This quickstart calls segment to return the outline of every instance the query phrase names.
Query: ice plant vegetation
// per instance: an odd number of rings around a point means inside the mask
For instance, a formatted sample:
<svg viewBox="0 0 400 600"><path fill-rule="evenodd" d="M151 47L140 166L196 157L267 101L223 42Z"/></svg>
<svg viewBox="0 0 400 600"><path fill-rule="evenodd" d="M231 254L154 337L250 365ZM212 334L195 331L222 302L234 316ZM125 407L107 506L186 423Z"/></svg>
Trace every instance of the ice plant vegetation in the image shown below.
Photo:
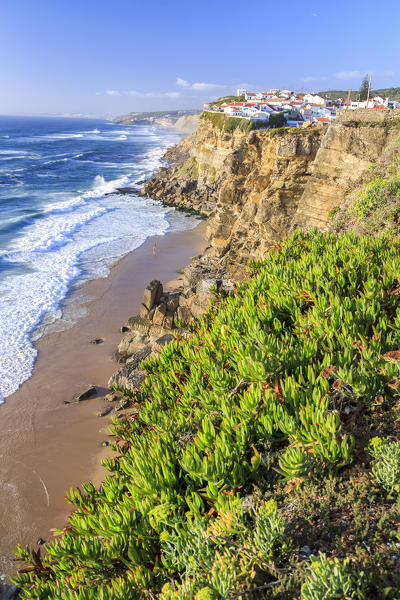
<svg viewBox="0 0 400 600"><path fill-rule="evenodd" d="M323 554L316 562L300 548L295 533L307 526L307 515L292 517L303 489L309 489L311 508L312 485L332 486L335 477L345 477L363 451L368 462L368 439L351 435L356 417L399 400L399 360L386 358L400 348L400 239L296 233L271 249L264 261L250 264L248 279L236 285L234 293L227 297L217 296L208 314L189 328L189 335L179 336L145 367L149 376L135 398L141 410L132 417L113 421L112 429L114 456L103 461L109 473L98 490L91 482L68 494L75 509L66 526L42 556L28 549L19 549L20 558L28 564L15 579L25 598L76 600L118 600L156 598L164 600L252 598L353 598L378 597L372 582L364 578L356 561L372 560L373 553L348 557L342 554L347 540L339 541L342 553L327 559ZM377 461L373 472L366 470L367 483L381 472ZM364 493L371 505L374 490ZM353 502L342 502L353 511Z"/></svg>

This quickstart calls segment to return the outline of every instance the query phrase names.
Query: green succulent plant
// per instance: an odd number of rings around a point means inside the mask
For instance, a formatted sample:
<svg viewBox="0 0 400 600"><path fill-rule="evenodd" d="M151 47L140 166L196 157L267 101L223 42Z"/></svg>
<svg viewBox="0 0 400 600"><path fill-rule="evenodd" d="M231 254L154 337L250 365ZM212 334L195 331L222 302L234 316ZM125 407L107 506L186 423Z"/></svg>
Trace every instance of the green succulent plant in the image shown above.
<svg viewBox="0 0 400 600"><path fill-rule="evenodd" d="M15 579L25 598L73 600L143 599L158 595L166 600L194 597L206 588L225 598L256 589L255 575L265 571L267 579L278 578L277 571L271 571L271 561L280 561L291 552L291 539L277 506L259 498L250 511L242 504L256 483L263 482L265 493L279 480L302 481L343 469L353 461L354 441L346 427L346 410L371 406L390 389L391 398L399 395L393 383L399 375L399 363L386 361L383 355L400 347L400 311L398 295L400 264L400 239L326 235L297 232L270 251L263 262L250 262L248 279L236 285L234 293L214 304L207 315L188 326L188 335L177 339L146 364L147 378L133 399L141 405L138 415L114 420L111 426L113 456L102 461L109 473L97 489L92 483L70 491L68 498L74 509L67 527L57 532L57 539L48 544L45 557L21 547L17 555L28 564ZM386 480L376 454L373 474ZM322 561L327 574L339 569L339 581L342 567ZM391 447L385 469L391 469L396 449ZM303 593L312 599L313 584L306 582ZM388 486L394 491L397 479Z"/></svg>

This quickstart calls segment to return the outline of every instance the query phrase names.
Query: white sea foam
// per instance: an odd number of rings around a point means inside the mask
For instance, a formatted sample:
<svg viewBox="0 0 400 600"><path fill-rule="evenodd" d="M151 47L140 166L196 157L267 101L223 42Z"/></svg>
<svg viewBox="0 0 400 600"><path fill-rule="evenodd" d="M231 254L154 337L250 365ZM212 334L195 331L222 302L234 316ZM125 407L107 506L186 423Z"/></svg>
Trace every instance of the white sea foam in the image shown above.
<svg viewBox="0 0 400 600"><path fill-rule="evenodd" d="M74 282L107 276L110 266L120 257L141 245L148 236L165 233L172 226L177 229L186 229L195 224L195 220L175 213L156 202L129 195L113 194L117 188L123 187L148 175L158 166L166 146L175 141L176 137L165 136L160 139L160 147L143 154L132 167L129 174L110 180L99 174L94 179L91 188L75 194L56 193L52 202L48 198L43 206L41 214L22 229L19 237L14 238L1 257L11 268L0 281L0 401L14 392L31 375L36 355L32 341L53 327L66 328L81 314L71 305L67 314L61 317L60 305ZM126 135L123 131L110 130L108 139L113 140L118 135ZM156 134L151 130L152 139L157 140Z"/></svg>
<svg viewBox="0 0 400 600"><path fill-rule="evenodd" d="M3 154L8 155L25 155L29 153L27 151L19 150L14 150L2 149L4 150L0 150L0 154L3 155Z"/></svg>

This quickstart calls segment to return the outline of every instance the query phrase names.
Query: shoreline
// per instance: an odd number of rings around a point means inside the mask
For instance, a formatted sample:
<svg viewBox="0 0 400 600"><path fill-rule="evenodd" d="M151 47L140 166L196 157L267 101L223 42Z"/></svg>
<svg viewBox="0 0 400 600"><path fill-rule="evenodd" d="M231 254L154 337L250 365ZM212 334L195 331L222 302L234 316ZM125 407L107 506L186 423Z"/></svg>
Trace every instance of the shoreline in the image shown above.
<svg viewBox="0 0 400 600"><path fill-rule="evenodd" d="M51 535L50 528L63 527L72 507L65 500L66 490L90 480L99 485L105 473L99 461L107 455L108 449L101 444L107 440L108 424L113 413L106 417L96 416L100 409L106 407L103 398L107 391L107 380L119 366L113 356L122 336L119 329L130 317L138 312L144 289L151 279L160 279L164 284L179 277L176 271L190 262L191 257L205 248L205 223L201 222L194 229L150 237L141 246L125 256L112 266L107 277L87 282L72 291L71 296L88 298L83 304L87 312L70 327L60 332L49 332L35 343L38 355L32 375L0 408L0 417L2 428L2 448L0 456L0 573L11 574L17 569L13 557L17 543L37 548L36 542L40 537L47 541ZM71 402L73 396L81 392L89 384L95 385L98 391L97 396L79 403ZM89 343L94 338L101 338L103 342L96 345ZM158 247L156 257L152 251L155 241Z"/></svg>

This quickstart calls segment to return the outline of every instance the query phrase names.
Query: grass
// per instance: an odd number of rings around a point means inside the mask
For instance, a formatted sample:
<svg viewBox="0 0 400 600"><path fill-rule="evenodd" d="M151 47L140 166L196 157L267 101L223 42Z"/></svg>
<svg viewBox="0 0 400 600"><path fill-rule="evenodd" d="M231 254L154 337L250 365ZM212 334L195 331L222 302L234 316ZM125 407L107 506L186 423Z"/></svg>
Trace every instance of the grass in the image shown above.
<svg viewBox="0 0 400 600"><path fill-rule="evenodd" d="M233 96L228 96L222 97L217 100L213 102L208 102L209 106L219 106L224 103L227 102L227 103L232 102L245 102L245 96L243 95L239 96L235 95L231 95Z"/></svg>
<svg viewBox="0 0 400 600"><path fill-rule="evenodd" d="M230 117L220 113L215 113L204 111L200 118L211 123L215 127L222 131L229 132L239 129L246 132L258 129L264 129L269 127L268 121L261 121L257 122L247 119L236 117Z"/></svg>
<svg viewBox="0 0 400 600"><path fill-rule="evenodd" d="M109 473L98 489L91 483L69 493L69 500L75 509L66 528L57 531L58 539L47 546L47 556L22 548L18 556L27 563L15 580L23 590L24 598L74 600L158 599L162 600L258 598L290 599L381 598L396 600L400 584L398 530L400 520L398 495L377 484L377 458L370 455L371 440L378 436L396 444L399 439L399 361L392 359L400 345L400 238L341 236L297 233L273 248L264 261L250 264L249 279L239 284L229 298L217 297L207 316L188 326L189 337L178 338L145 365L148 375L142 390L133 397L140 411L131 417L112 422L113 456L103 462Z"/></svg>

